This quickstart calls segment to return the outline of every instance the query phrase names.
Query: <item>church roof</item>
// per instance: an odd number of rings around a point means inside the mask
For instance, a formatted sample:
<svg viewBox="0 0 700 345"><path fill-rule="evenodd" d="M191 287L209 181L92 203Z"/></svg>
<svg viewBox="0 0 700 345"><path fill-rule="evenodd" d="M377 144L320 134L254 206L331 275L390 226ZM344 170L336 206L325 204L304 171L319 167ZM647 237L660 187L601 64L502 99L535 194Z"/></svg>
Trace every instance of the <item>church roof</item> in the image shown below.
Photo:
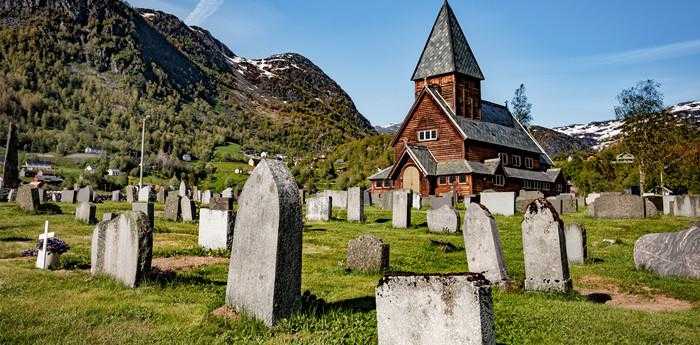
<svg viewBox="0 0 700 345"><path fill-rule="evenodd" d="M438 15L415 70L412 79L414 81L425 78L455 72L463 74L480 80L484 80L484 76L461 28L455 15L447 1L445 1Z"/></svg>

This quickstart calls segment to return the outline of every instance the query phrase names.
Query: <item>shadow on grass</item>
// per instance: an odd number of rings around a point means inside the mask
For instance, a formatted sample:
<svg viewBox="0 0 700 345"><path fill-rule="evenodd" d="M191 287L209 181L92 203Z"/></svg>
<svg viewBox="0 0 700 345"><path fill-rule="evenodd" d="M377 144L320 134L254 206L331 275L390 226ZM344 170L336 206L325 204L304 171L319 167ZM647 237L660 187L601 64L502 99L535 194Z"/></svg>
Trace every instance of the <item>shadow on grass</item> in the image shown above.
<svg viewBox="0 0 700 345"><path fill-rule="evenodd" d="M388 218L379 218L374 221L376 223L380 223L380 224L389 222L391 220Z"/></svg>
<svg viewBox="0 0 700 345"><path fill-rule="evenodd" d="M24 237L9 237L5 238L1 238L0 241L1 242L25 242L34 241L30 238Z"/></svg>
<svg viewBox="0 0 700 345"><path fill-rule="evenodd" d="M333 312L368 312L376 309L376 305L374 296L366 296L342 300L336 301L328 304L324 299L319 299L308 290L301 296L300 301L301 313L306 315L319 316Z"/></svg>
<svg viewBox="0 0 700 345"><path fill-rule="evenodd" d="M151 283L159 285L162 288L167 286L188 285L203 285L226 286L227 282L212 280L201 275L185 274L179 274L171 270L161 270L157 268L152 268L147 274L144 281L146 283Z"/></svg>
<svg viewBox="0 0 700 345"><path fill-rule="evenodd" d="M39 214L54 215L62 214L62 209L58 205L51 203L44 203L46 204L41 204L38 211Z"/></svg>

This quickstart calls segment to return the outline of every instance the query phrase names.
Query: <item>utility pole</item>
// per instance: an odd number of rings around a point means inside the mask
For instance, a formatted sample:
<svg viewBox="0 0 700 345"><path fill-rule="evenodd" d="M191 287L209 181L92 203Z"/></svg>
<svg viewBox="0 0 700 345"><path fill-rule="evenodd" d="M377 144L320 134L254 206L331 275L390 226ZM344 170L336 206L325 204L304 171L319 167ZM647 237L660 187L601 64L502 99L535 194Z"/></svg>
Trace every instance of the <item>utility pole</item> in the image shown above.
<svg viewBox="0 0 700 345"><path fill-rule="evenodd" d="M145 132L145 127L146 119L150 116L147 116L142 119L142 126L141 155L139 167L140 167L139 189L141 189L143 185L143 174L144 154Z"/></svg>

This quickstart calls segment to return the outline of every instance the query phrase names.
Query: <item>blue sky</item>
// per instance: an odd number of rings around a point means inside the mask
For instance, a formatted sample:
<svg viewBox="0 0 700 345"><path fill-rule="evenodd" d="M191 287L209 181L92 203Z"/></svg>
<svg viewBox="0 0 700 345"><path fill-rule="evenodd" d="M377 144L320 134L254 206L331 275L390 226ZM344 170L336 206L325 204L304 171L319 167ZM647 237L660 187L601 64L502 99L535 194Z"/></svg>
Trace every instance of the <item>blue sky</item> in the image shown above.
<svg viewBox="0 0 700 345"><path fill-rule="evenodd" d="M522 82L533 105L534 123L549 126L611 119L616 93L640 80L651 78L661 82L667 105L700 98L700 26L698 20L700 0L661 1L629 0L592 1L452 0L451 4L486 77L482 86L483 98L502 104ZM207 29L239 55L251 58L259 58L282 52L298 52L311 59L340 84L351 96L362 113L375 125L401 121L412 103L411 75L443 0L355 0L351 1L297 0L128 0L133 6L160 9Z"/></svg>

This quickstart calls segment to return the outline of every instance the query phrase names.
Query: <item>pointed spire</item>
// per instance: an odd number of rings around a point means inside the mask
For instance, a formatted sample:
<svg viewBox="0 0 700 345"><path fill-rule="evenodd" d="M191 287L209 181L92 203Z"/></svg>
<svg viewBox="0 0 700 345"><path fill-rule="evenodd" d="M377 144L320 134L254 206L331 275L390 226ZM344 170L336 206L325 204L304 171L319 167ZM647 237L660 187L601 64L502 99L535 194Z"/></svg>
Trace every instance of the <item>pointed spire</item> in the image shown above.
<svg viewBox="0 0 700 345"><path fill-rule="evenodd" d="M446 0L443 5L438 15L415 70L412 79L414 81L433 76L450 73L460 73L480 80L484 80L483 74L460 26L456 17L447 0Z"/></svg>

